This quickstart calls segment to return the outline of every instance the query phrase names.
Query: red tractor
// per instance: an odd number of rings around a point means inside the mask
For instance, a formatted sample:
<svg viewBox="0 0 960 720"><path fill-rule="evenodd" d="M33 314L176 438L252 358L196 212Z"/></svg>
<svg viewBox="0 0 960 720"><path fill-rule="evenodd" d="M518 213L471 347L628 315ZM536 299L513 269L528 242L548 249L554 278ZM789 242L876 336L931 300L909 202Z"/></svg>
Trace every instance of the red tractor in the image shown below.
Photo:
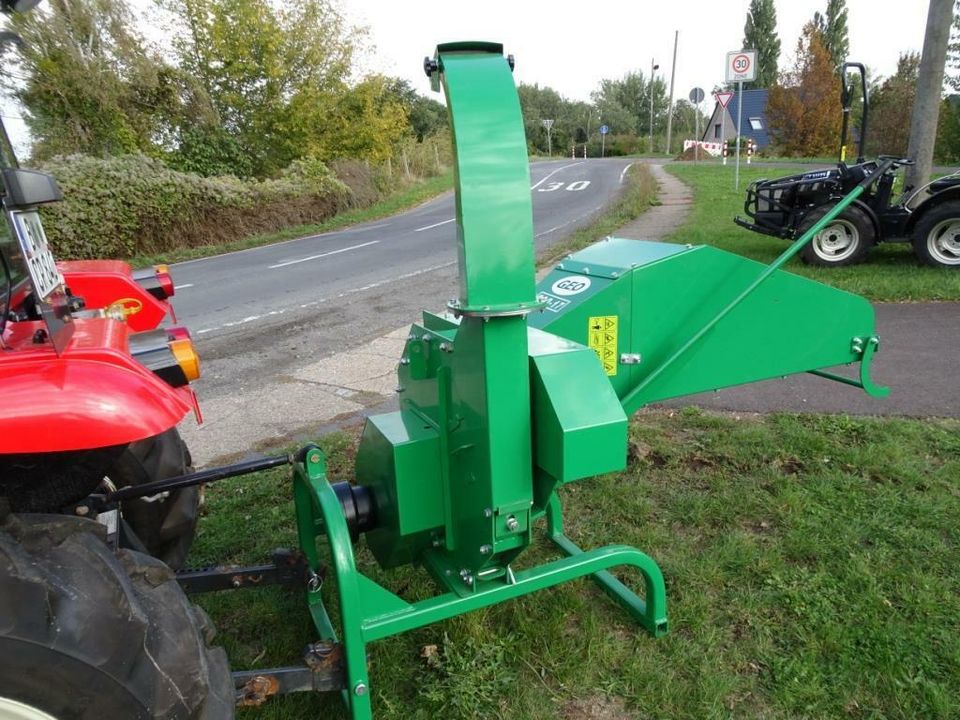
<svg viewBox="0 0 960 720"><path fill-rule="evenodd" d="M192 411L200 421L198 404L190 383L200 375L199 361L187 330L176 325L169 299L174 293L173 281L163 265L138 271L121 261L56 262L49 248L38 208L62 198L55 180L47 174L20 168L5 130L0 123L0 185L3 217L0 221L0 499L0 718L227 718L233 715L233 690L224 651L207 646L213 630L204 613L189 603L169 567L182 566L194 534L201 495L199 484L129 499L106 512L93 512L82 501L94 494L139 486L190 472L190 455L176 427ZM0 0L2 11L31 9L37 0ZM2 33L3 42L17 39Z"/></svg>

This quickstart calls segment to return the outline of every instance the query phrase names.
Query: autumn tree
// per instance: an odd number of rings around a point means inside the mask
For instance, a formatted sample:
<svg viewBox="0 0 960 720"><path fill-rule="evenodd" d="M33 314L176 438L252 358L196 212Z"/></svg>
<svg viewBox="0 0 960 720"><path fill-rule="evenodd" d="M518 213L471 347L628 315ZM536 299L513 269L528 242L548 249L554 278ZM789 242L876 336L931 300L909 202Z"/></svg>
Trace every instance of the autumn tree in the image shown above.
<svg viewBox="0 0 960 720"><path fill-rule="evenodd" d="M369 78L358 83L351 82L352 66L362 32L350 26L329 0L309 0L280 4L265 0L160 0L179 19L181 27L174 44L181 67L197 79L209 97L219 118L212 139L233 142L246 158L250 175L271 176L295 159L309 155L325 160L347 155L371 159L387 157L393 145L407 132L406 112L383 78Z"/></svg>
<svg viewBox="0 0 960 720"><path fill-rule="evenodd" d="M911 117L915 98L920 60L920 54L913 52L900 54L895 74L883 81L870 96L870 113L867 143L868 153L873 155L880 154L907 155Z"/></svg>
<svg viewBox="0 0 960 720"><path fill-rule="evenodd" d="M779 83L770 88L767 110L770 133L778 149L785 154L792 156L833 154L836 150L841 120L841 112L837 82L833 61L823 42L821 33L812 22L804 27L797 44L795 64L792 69L782 74Z"/></svg>
<svg viewBox="0 0 960 720"><path fill-rule="evenodd" d="M849 50L848 28L847 24L848 12L846 6L846 0L828 0L825 15L815 11L813 23L822 35L824 45L831 57L835 68L839 69L846 60Z"/></svg>
<svg viewBox="0 0 960 720"><path fill-rule="evenodd" d="M26 121L34 140L32 153L36 159L81 152L99 156L140 151L157 154L170 116L177 113L182 94L181 75L148 50L142 38L133 30L131 12L123 0L52 0L31 13L16 13L8 17L9 28L23 37L22 46L6 45L3 61L15 70L4 74L7 92L26 107Z"/></svg>
<svg viewBox="0 0 960 720"><path fill-rule="evenodd" d="M743 48L757 50L757 72L756 79L751 85L758 88L770 87L776 81L778 73L778 62L781 46L776 27L776 11L773 0L751 0L744 29Z"/></svg>

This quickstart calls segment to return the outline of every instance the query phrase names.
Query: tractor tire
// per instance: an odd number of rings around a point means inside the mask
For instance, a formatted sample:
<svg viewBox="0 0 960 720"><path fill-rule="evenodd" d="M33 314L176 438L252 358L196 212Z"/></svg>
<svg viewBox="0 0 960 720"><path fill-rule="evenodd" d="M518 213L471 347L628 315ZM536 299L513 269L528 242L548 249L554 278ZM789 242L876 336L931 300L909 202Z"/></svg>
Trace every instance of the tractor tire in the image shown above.
<svg viewBox="0 0 960 720"><path fill-rule="evenodd" d="M800 251L801 258L807 264L825 267L847 266L862 263L876 240L874 227L868 215L861 209L855 206L848 206L844 211L809 241ZM806 232L830 210L832 206L822 206L810 212L799 225L796 236L799 237Z"/></svg>
<svg viewBox="0 0 960 720"><path fill-rule="evenodd" d="M914 252L920 261L931 266L956 269L960 267L960 202L954 201L944 203L925 212L915 227L912 242Z"/></svg>
<svg viewBox="0 0 960 720"><path fill-rule="evenodd" d="M120 513L149 553L176 570L183 566L194 537L200 508L201 489L195 486L173 491L167 496L148 500L140 499L123 502ZM188 473L191 469L190 453L175 427L159 435L127 445L107 469L105 475L118 488L139 485Z"/></svg>
<svg viewBox="0 0 960 720"><path fill-rule="evenodd" d="M226 720L234 717L234 688L223 648L210 647L213 631L208 616L189 602L169 568L153 557L128 550L112 551L104 541L104 528L94 521L58 515L8 515L0 520L0 717L102 720L108 718L148 720Z"/></svg>

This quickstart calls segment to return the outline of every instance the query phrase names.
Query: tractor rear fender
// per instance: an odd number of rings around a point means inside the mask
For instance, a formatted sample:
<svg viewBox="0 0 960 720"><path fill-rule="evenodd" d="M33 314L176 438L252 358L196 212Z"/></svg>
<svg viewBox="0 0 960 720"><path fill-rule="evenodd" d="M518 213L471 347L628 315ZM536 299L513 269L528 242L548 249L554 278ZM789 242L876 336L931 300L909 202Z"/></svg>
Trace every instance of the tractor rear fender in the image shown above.
<svg viewBox="0 0 960 720"><path fill-rule="evenodd" d="M904 236L910 238L914 228L927 212L939 206L948 201L960 200L960 186L954 186L940 191L932 195L915 207L912 211L904 229Z"/></svg>
<svg viewBox="0 0 960 720"><path fill-rule="evenodd" d="M79 327L70 345L60 356L44 351L10 354L0 365L0 384L4 389L4 401L0 406L0 453L24 453L77 450L125 444L157 435L177 425L189 411L197 408L195 396L189 386L173 388L113 343L102 343L97 347L83 342L85 334ZM101 321L122 327L117 321Z"/></svg>
<svg viewBox="0 0 960 720"><path fill-rule="evenodd" d="M129 328L136 332L155 329L164 319L172 307L167 301L156 298L133 279L130 266L126 262L109 260L69 261L57 263L72 294L84 298L87 308L98 309L119 305L123 308Z"/></svg>

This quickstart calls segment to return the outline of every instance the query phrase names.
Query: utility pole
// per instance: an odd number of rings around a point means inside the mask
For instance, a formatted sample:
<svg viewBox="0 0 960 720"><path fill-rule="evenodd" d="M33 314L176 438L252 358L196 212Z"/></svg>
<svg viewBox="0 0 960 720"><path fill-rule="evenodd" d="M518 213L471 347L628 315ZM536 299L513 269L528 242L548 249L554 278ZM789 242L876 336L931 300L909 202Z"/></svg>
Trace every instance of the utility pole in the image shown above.
<svg viewBox="0 0 960 720"><path fill-rule="evenodd" d="M916 94L913 108L908 151L908 155L916 164L905 169L905 186L917 188L927 183L932 170L932 161L943 82L947 48L952 21L954 0L930 0L922 56L919 68Z"/></svg>
<svg viewBox="0 0 960 720"><path fill-rule="evenodd" d="M649 83L650 105L649 145L648 146L648 152L653 153L653 127L654 107L653 105L654 99L653 95L654 91L654 73L659 67L652 57L651 62L651 70Z"/></svg>
<svg viewBox="0 0 960 720"><path fill-rule="evenodd" d="M666 154L670 155L671 149L672 127L673 102L674 94L674 84L676 61L679 30L675 31L675 41L674 45L669 97L666 145Z"/></svg>

